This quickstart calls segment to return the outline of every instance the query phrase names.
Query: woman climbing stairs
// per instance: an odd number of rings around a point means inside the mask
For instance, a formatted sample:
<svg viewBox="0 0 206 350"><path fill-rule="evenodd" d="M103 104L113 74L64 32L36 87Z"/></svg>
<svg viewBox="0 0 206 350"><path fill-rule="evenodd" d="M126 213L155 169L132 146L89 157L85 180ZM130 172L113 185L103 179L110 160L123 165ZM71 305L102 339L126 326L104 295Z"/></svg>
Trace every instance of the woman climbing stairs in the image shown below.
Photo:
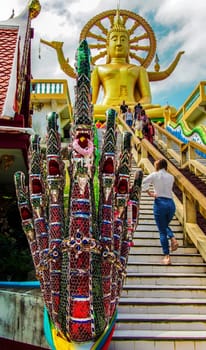
<svg viewBox="0 0 206 350"><path fill-rule="evenodd" d="M142 192L140 208L140 214L138 226L134 236L134 245L131 250L128 262L127 274L123 291L119 306L118 318L115 331L112 342L109 349L112 350L191 350L206 350L206 265L195 247L191 246L184 246L182 227L175 216L173 219L170 226L174 232L179 244L179 249L171 254L172 265L166 266L162 264L162 250L160 244L158 231L154 220L152 207L153 205L153 199L146 194L146 192Z"/></svg>

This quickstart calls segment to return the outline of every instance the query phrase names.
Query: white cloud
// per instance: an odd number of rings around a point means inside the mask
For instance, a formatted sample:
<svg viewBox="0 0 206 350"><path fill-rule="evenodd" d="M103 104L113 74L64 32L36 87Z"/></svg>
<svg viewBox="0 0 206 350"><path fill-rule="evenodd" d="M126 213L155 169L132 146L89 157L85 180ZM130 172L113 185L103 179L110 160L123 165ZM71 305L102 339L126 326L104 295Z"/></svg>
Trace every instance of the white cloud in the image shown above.
<svg viewBox="0 0 206 350"><path fill-rule="evenodd" d="M100 0L95 0L95 2L90 0L80 0L72 3L70 7L72 13L84 12L88 12L92 11L99 8Z"/></svg>
<svg viewBox="0 0 206 350"><path fill-rule="evenodd" d="M176 69L170 77L163 81L151 84L154 97L155 103L163 103L162 99L171 99L175 104L175 96L182 94L183 104L187 88L194 89L198 82L205 79L206 65L205 24L206 0L163 0L150 0L137 2L136 0L120 0L120 8L136 12L146 20L152 27L155 32L157 43L157 48L160 59L161 69L165 69L172 61L176 55L178 51L186 50ZM84 25L93 17L102 12L117 8L117 0L97 0L93 1L89 0L72 0L68 1L58 0L41 0L42 10L38 18L33 20L32 25L35 30L35 37L32 42L32 73L35 78L46 78L50 77L61 78L67 78L64 73L60 70L57 60L55 51L45 45L41 45L41 59L38 58L39 44L40 37L49 41L55 40L64 42L64 50L65 56L69 58L72 65L74 64L75 53L78 45L80 32ZM29 2L25 0L8 0L1 5L1 20L7 19L11 14L13 7L17 16ZM72 79L68 79L70 90L72 90L74 83ZM154 62L153 61L149 70L153 69Z"/></svg>
<svg viewBox="0 0 206 350"><path fill-rule="evenodd" d="M27 1L15 0L8 0L3 2L2 1L0 15L0 20L6 20L11 16L12 12L13 8L15 12L15 16L19 15L25 8L27 4Z"/></svg>

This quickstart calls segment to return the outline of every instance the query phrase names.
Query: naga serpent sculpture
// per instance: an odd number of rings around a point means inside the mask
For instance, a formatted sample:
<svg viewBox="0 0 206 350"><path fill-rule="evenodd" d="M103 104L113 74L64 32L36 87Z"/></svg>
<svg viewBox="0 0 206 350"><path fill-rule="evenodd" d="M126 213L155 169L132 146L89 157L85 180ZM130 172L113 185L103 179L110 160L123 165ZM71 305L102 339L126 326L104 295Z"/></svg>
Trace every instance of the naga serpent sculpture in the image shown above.
<svg viewBox="0 0 206 350"><path fill-rule="evenodd" d="M108 349L113 334L117 313L117 309L125 277L129 251L132 244L133 233L138 223L138 218L142 171L137 171L132 184L131 177L131 133L126 132L122 138L121 148L118 148L116 122L117 113L114 109L107 110L107 119L105 132L101 147L93 120L91 98L90 75L90 52L86 39L79 44L76 57L76 69L77 73L75 96L74 123L72 127L72 140L68 148L68 165L67 182L65 167L62 156L60 135L58 131L57 120L58 116L55 112L48 114L48 133L46 149L46 162L42 155L39 136L35 135L31 143L29 178L29 191L25 183L25 175L21 172L15 173L15 183L19 209L22 221L22 226L28 240L42 295L44 300L47 325L46 337L52 349L79 349ZM65 188L68 194L68 201L66 205L64 198Z"/></svg>

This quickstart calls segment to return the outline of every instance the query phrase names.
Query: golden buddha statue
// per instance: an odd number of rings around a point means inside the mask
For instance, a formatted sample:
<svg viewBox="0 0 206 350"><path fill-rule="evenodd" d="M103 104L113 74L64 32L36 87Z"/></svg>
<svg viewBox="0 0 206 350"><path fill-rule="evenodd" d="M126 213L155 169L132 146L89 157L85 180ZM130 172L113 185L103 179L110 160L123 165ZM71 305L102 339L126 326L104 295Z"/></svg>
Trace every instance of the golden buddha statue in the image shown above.
<svg viewBox="0 0 206 350"><path fill-rule="evenodd" d="M100 22L100 17L94 18L93 23L101 29L106 34L105 38L91 32L88 28L88 24L85 26L88 36L96 39L99 41L104 41L103 45L97 43L96 48L99 49L106 45L106 52L98 54L100 58L106 53L106 64L93 64L93 68L91 77L92 93L92 101L94 108L94 116L95 120L105 120L105 113L110 108L114 108L119 112L123 100L132 110L137 103L141 104L146 113L151 119L162 118L165 110L169 106L164 106L152 104L152 100L150 86L150 81L162 80L168 77L174 70L183 52L179 52L177 56L170 66L164 71L160 72L158 64L155 72L147 72L143 64L137 65L129 62L129 57L131 45L130 35L132 31L127 29L118 9L115 15L111 21L111 28L107 31ZM56 49L59 62L61 67L64 72L74 78L76 73L65 59L62 50L63 43L57 42L49 42L42 40L40 41ZM101 87L103 91L103 100L99 103L99 98ZM175 107L170 107L170 112L173 116L176 112ZM120 13L126 13L126 16L130 16L131 12L123 9ZM80 40L87 38L83 30L80 36ZM108 11L109 15L114 10Z"/></svg>
<svg viewBox="0 0 206 350"><path fill-rule="evenodd" d="M135 65L129 63L129 33L123 24L118 11L115 18L113 27L108 31L106 49L107 47L107 59L106 64L96 65L92 73L91 86L92 84L92 102L94 105L94 114L96 118L101 119L102 116L108 108L117 108L119 113L119 107L124 99L126 104L131 107L137 104L138 101L146 109L152 107L151 102L151 95L150 86L147 73L144 67ZM104 97L102 104L97 105L97 103L99 92L101 86L103 87ZM156 106L158 109L160 106Z"/></svg>

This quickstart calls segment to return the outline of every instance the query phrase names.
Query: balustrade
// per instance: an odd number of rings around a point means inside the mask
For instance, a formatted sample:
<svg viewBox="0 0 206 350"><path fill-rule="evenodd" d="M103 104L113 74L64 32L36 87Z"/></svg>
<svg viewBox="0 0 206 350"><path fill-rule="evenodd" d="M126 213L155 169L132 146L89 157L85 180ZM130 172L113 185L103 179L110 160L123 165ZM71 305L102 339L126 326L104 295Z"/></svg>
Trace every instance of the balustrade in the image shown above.
<svg viewBox="0 0 206 350"><path fill-rule="evenodd" d="M191 242L197 247L205 262L206 262L206 236L200 227L197 222L197 213L199 212L205 220L206 218L206 198L178 169L172 162L168 162L168 171L175 177L175 185L181 195L180 197L174 194L174 198L176 205L176 215L183 227L185 245ZM156 141L160 140L162 145L168 150L168 146L171 147L172 143L178 146L179 150L175 150L172 154L181 167L185 167L187 165L196 169L196 173L204 172L206 175L206 168L202 163L197 160L198 153L200 152L206 156L206 146L198 144L194 142L190 142L186 144L178 140L172 135L164 129L157 125L155 125L156 135ZM132 153L137 166L137 167L141 167L145 174L151 173L154 169L153 162L158 159L164 157L162 153L153 145L148 140L144 139L140 142L133 133L132 141L133 145ZM118 118L121 132L126 131L132 132L120 115Z"/></svg>

